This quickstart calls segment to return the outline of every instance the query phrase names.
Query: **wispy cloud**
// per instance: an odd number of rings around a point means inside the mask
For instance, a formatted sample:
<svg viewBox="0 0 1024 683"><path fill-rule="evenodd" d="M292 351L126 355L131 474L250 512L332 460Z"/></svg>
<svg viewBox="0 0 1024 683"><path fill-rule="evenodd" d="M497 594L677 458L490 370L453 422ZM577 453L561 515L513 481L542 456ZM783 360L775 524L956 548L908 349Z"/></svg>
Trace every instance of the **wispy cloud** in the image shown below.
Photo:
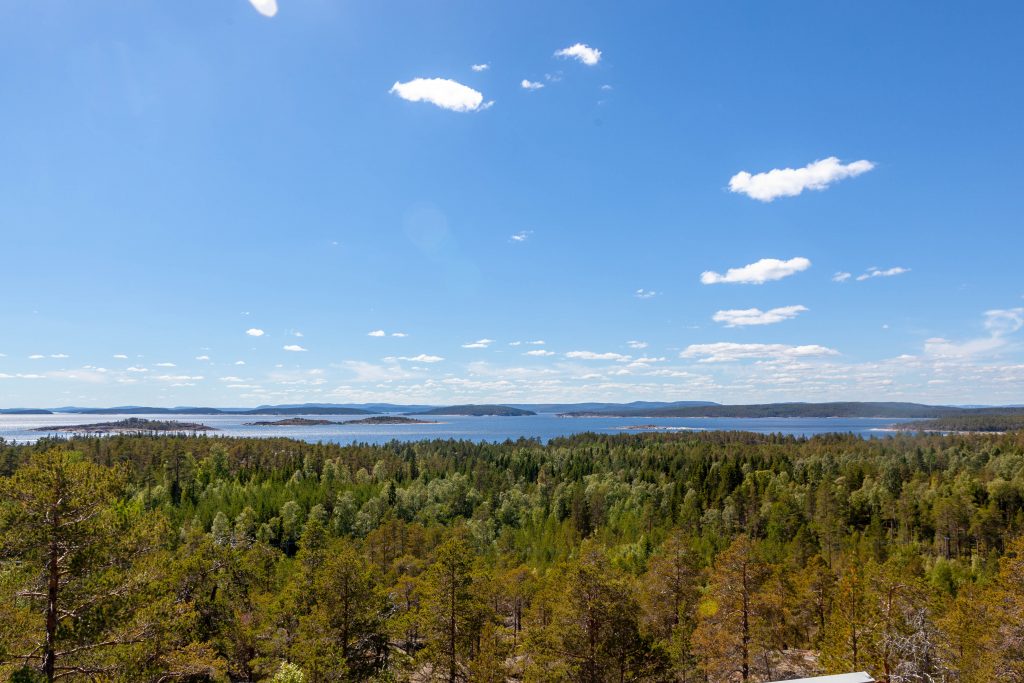
<svg viewBox="0 0 1024 683"><path fill-rule="evenodd" d="M495 341L491 339L484 338L473 342L462 344L462 347L468 349L484 349L489 347Z"/></svg>
<svg viewBox="0 0 1024 683"><path fill-rule="evenodd" d="M1006 338L1024 328L1024 308L1014 308L1012 309L994 309L986 311L983 324L989 336L958 342L939 337L929 338L925 343L925 354L942 358L965 358L993 353L1002 349L1011 342Z"/></svg>
<svg viewBox="0 0 1024 683"><path fill-rule="evenodd" d="M626 342L627 346L633 349L644 349L648 347L648 343L643 341L631 340Z"/></svg>
<svg viewBox="0 0 1024 683"><path fill-rule="evenodd" d="M176 367L176 364L172 362L161 362L154 365L157 367L162 367L169 368Z"/></svg>
<svg viewBox="0 0 1024 683"><path fill-rule="evenodd" d="M527 356L540 357L547 357L556 355L555 352L550 351L542 349L536 349L528 351L523 354Z"/></svg>
<svg viewBox="0 0 1024 683"><path fill-rule="evenodd" d="M46 356L43 354L32 354L28 356L28 359L33 360L37 360L44 359Z"/></svg>
<svg viewBox="0 0 1024 683"><path fill-rule="evenodd" d="M731 362L750 359L793 359L835 355L839 353L833 349L818 345L800 345L796 346L780 344L771 344L719 342L715 343L690 345L679 354L681 358L695 358L704 363Z"/></svg>
<svg viewBox="0 0 1024 683"><path fill-rule="evenodd" d="M272 17L277 14L278 8L276 0L249 0L251 5L262 15L268 17Z"/></svg>
<svg viewBox="0 0 1024 683"><path fill-rule="evenodd" d="M470 68L475 72L482 72L487 70L491 67L489 63L483 63L479 64L473 64Z"/></svg>
<svg viewBox="0 0 1024 683"><path fill-rule="evenodd" d="M634 297L641 299L648 299L657 296L658 292L652 290L648 290L641 288L634 292Z"/></svg>
<svg viewBox="0 0 1024 683"><path fill-rule="evenodd" d="M775 169L765 172L754 174L744 171L735 174L729 181L730 191L744 194L759 201L770 202L779 197L797 196L805 190L823 190L836 181L866 173L874 168L874 163L866 160L860 160L845 165L836 157L830 157L810 163L804 167L796 169L791 168Z"/></svg>
<svg viewBox="0 0 1024 683"><path fill-rule="evenodd" d="M379 330L374 330L367 333L367 336L374 337L386 337L386 332L382 329L377 329Z"/></svg>
<svg viewBox="0 0 1024 683"><path fill-rule="evenodd" d="M876 267L870 267L867 271L856 278L857 281L863 281L879 277L890 277L904 274L910 271L910 268L898 267L899 266L886 269L880 269Z"/></svg>
<svg viewBox="0 0 1024 683"><path fill-rule="evenodd" d="M403 332L392 332L390 336L397 338L403 338L408 337L408 334Z"/></svg>
<svg viewBox="0 0 1024 683"><path fill-rule="evenodd" d="M774 324L794 318L801 313L809 310L804 306L798 305L774 308L766 311L757 308L721 310L715 313L712 318L716 322L722 323L727 327L762 325Z"/></svg>
<svg viewBox="0 0 1024 683"><path fill-rule="evenodd" d="M458 112L467 112L478 111L488 108L493 102L485 103L482 93L456 81L450 79L436 78L416 78L405 83L397 82L393 85L389 92L405 100L413 102L427 102L447 110Z"/></svg>
<svg viewBox="0 0 1024 683"><path fill-rule="evenodd" d="M308 350L300 345L294 344L289 345L285 345L282 347L284 351L293 352L305 352Z"/></svg>
<svg viewBox="0 0 1024 683"><path fill-rule="evenodd" d="M556 51L554 55L558 57L571 58L575 59L588 66L594 66L600 61L602 54L600 50L581 43L577 43L573 45Z"/></svg>
<svg viewBox="0 0 1024 683"><path fill-rule="evenodd" d="M769 281L779 280L805 270L811 266L810 260L803 257L797 257L784 261L772 258L766 258L741 267L728 269L724 275L713 271L706 271L701 274L700 281L706 285L726 283L741 284L762 284Z"/></svg>
<svg viewBox="0 0 1024 683"><path fill-rule="evenodd" d="M590 351L570 351L564 355L569 359L590 360L607 360L621 362L630 360L630 356L612 352L599 353Z"/></svg>
<svg viewBox="0 0 1024 683"><path fill-rule="evenodd" d="M521 88L526 90L533 91L541 89L545 87L544 83L523 79L520 84Z"/></svg>
<svg viewBox="0 0 1024 683"><path fill-rule="evenodd" d="M841 283L849 280L853 275L849 272L844 271L840 271L833 274L832 281Z"/></svg>
<svg viewBox="0 0 1024 683"><path fill-rule="evenodd" d="M195 356L195 360L200 361L210 361L210 356L206 355Z"/></svg>
<svg viewBox="0 0 1024 683"><path fill-rule="evenodd" d="M426 354L421 354L411 357L400 357L397 359L411 362L430 363L435 363L443 361L445 359L439 356Z"/></svg>
<svg viewBox="0 0 1024 683"><path fill-rule="evenodd" d="M113 357L115 359L126 359L129 357L125 354L114 354Z"/></svg>
<svg viewBox="0 0 1024 683"><path fill-rule="evenodd" d="M248 328L245 333L250 336L255 337L259 337L264 336L265 333L264 330L257 328Z"/></svg>
<svg viewBox="0 0 1024 683"><path fill-rule="evenodd" d="M521 243L527 241L532 234L533 234L533 230L523 230L525 231L520 231L510 236L510 241L516 243Z"/></svg>

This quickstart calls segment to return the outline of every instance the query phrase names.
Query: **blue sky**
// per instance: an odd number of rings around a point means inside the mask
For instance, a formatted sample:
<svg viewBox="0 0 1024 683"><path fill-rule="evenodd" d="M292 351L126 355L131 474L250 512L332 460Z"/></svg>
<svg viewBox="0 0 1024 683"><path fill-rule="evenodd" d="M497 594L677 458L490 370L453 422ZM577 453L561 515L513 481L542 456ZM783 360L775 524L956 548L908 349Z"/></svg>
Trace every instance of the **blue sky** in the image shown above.
<svg viewBox="0 0 1024 683"><path fill-rule="evenodd" d="M1024 403L1024 318L1021 72L1020 3L747 2L517 3L291 0L253 0L204 0L146 3L35 0L0 5L0 160L0 406L151 404L249 405L299 401L496 402L699 399L738 403L790 400L913 400L956 403Z"/></svg>

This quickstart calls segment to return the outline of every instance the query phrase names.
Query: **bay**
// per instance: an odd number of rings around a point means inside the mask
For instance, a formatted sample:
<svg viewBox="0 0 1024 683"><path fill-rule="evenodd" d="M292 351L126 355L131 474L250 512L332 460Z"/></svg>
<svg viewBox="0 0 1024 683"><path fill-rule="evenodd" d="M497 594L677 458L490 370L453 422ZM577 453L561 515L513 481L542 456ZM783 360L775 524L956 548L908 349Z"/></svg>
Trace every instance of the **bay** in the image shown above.
<svg viewBox="0 0 1024 683"><path fill-rule="evenodd" d="M243 423L258 421L275 421L284 418L277 416L226 415L123 415L55 414L51 415L0 415L0 439L22 443L33 442L48 435L35 429L46 426L64 426L116 421L129 417L203 424L218 430L206 433L213 436L246 437L286 437L310 442L359 443L379 444L393 440L414 441L429 439L462 439L474 441L499 441L532 438L546 442L553 438L586 432L610 434L655 431L651 427L666 431L705 431L714 430L747 431L765 434L774 433L807 437L827 433L851 433L864 438L882 437L892 433L888 429L891 425L906 421L895 418L650 418L592 417L570 418L549 414L515 417L431 416L437 424L383 425L251 426ZM367 417L308 415L303 417L341 422Z"/></svg>

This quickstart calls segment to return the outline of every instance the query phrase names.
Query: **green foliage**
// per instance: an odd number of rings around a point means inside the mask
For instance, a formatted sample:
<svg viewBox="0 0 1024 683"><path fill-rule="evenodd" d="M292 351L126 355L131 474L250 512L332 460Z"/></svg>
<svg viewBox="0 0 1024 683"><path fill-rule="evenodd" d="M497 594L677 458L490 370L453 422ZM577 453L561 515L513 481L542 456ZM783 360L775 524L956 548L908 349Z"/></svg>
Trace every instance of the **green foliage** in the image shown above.
<svg viewBox="0 0 1024 683"><path fill-rule="evenodd" d="M751 681L865 668L881 680L940 680L964 683L1022 675L1019 624L1024 622L1024 548L1017 539L1024 527L1024 434L900 435L875 441L834 434L808 439L735 433L668 435L577 435L542 444L530 439L497 444L444 441L341 446L276 439L118 436L0 447L0 679L50 674L70 680L256 681L295 675L310 683L365 680ZM60 546L56 599L49 600L48 569L53 542ZM46 627L48 610L56 608L56 626ZM55 511L68 525L47 525Z"/></svg>

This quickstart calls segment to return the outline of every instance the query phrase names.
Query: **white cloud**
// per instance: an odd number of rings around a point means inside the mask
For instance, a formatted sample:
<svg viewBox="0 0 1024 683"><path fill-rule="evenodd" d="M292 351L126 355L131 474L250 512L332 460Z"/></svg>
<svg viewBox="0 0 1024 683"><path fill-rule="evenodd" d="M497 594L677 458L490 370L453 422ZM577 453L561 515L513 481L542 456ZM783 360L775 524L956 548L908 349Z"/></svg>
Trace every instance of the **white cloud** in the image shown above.
<svg viewBox="0 0 1024 683"><path fill-rule="evenodd" d="M45 358L45 354L33 354L27 357L32 360L36 360Z"/></svg>
<svg viewBox="0 0 1024 683"><path fill-rule="evenodd" d="M381 329L377 329L379 330L374 330L368 333L367 332L367 336L374 337L386 337L386 332Z"/></svg>
<svg viewBox="0 0 1024 683"><path fill-rule="evenodd" d="M644 349L648 347L648 343L643 341L631 340L626 342L627 346L633 349Z"/></svg>
<svg viewBox="0 0 1024 683"><path fill-rule="evenodd" d="M845 282L851 278L852 274L850 272L840 271L834 274L831 281L838 282Z"/></svg>
<svg viewBox="0 0 1024 683"><path fill-rule="evenodd" d="M659 293L652 290L648 290L641 288L635 291L634 296L641 299L647 299L655 297Z"/></svg>
<svg viewBox="0 0 1024 683"><path fill-rule="evenodd" d="M245 361L241 360L236 360L238 361L235 361L234 365L239 366L243 366L246 364Z"/></svg>
<svg viewBox="0 0 1024 683"><path fill-rule="evenodd" d="M725 342L690 345L679 354L681 358L697 358L703 363L730 362L747 359L793 359L820 356L838 355L838 351L819 345L803 345L795 346L780 344L749 344Z"/></svg>
<svg viewBox="0 0 1024 683"><path fill-rule="evenodd" d="M857 276L856 281L863 281L877 277L890 277L903 274L909 272L910 268L898 267L894 267L883 270L876 267L871 267L863 274Z"/></svg>
<svg viewBox="0 0 1024 683"><path fill-rule="evenodd" d="M249 0L252 6L262 15L268 17L274 17L277 13L278 9L276 0Z"/></svg>
<svg viewBox="0 0 1024 683"><path fill-rule="evenodd" d="M176 375L161 375L154 378L155 379L165 381L183 382L190 381L200 381L205 378L202 376Z"/></svg>
<svg viewBox="0 0 1024 683"><path fill-rule="evenodd" d="M533 232L532 230L526 230L524 231L520 231L514 234L510 237L510 241L520 243L525 242Z"/></svg>
<svg viewBox="0 0 1024 683"><path fill-rule="evenodd" d="M304 334L300 331L293 331L292 333L295 337L299 338L303 338Z"/></svg>
<svg viewBox="0 0 1024 683"><path fill-rule="evenodd" d="M300 345L293 344L291 345L283 345L283 350L291 352L304 352L308 350Z"/></svg>
<svg viewBox="0 0 1024 683"><path fill-rule="evenodd" d="M524 342L527 344L530 345L545 345L546 342L543 340L533 340L531 341Z"/></svg>
<svg viewBox="0 0 1024 683"><path fill-rule="evenodd" d="M155 366L158 367L168 367L166 368L176 367L175 363L169 362L162 362L160 363L156 363Z"/></svg>
<svg viewBox="0 0 1024 683"><path fill-rule="evenodd" d="M565 354L567 358L586 360L608 360L622 362L630 360L630 356L612 352L600 353L588 351L572 351Z"/></svg>
<svg viewBox="0 0 1024 683"><path fill-rule="evenodd" d="M832 183L845 178L854 177L873 169L875 164L864 159L843 165L837 157L829 157L811 163L802 168L796 169L791 168L777 169L753 175L746 171L742 171L734 175L729 182L730 191L744 194L759 201L770 202L779 197L796 196L806 190L824 190Z"/></svg>
<svg viewBox="0 0 1024 683"><path fill-rule="evenodd" d="M399 357L399 360L414 362L431 363L439 362L444 360L444 358L439 356L426 354L421 354L411 357Z"/></svg>
<svg viewBox="0 0 1024 683"><path fill-rule="evenodd" d="M554 352L542 349L536 349L525 352L524 355L530 356L541 357L546 357L555 355Z"/></svg>
<svg viewBox="0 0 1024 683"><path fill-rule="evenodd" d="M125 354L115 354L114 353L113 358L118 359L126 359L129 357Z"/></svg>
<svg viewBox="0 0 1024 683"><path fill-rule="evenodd" d="M581 43L577 43L569 47L558 50L554 54L555 56L576 59L584 64L588 66L594 66L599 62L602 54L600 50Z"/></svg>
<svg viewBox="0 0 1024 683"><path fill-rule="evenodd" d="M211 358L207 355L201 355L195 357L195 360L202 361L209 361L210 359Z"/></svg>
<svg viewBox="0 0 1024 683"><path fill-rule="evenodd" d="M219 380L225 382L237 383L246 381L244 379L239 377L233 376L226 376L224 377L220 377Z"/></svg>
<svg viewBox="0 0 1024 683"><path fill-rule="evenodd" d="M58 354L51 354L50 357L56 359L64 359L69 358L69 354L60 353L56 353Z"/></svg>
<svg viewBox="0 0 1024 683"><path fill-rule="evenodd" d="M773 324L794 318L801 313L809 310L803 305L793 305L771 309L767 311L763 311L757 308L721 310L715 313L712 319L716 322L722 323L729 327Z"/></svg>
<svg viewBox="0 0 1024 683"><path fill-rule="evenodd" d="M994 335L1002 336L1001 335L1014 333L1024 327L1024 308L1005 309L1007 310L995 309L986 311L984 324L987 330Z"/></svg>
<svg viewBox="0 0 1024 683"><path fill-rule="evenodd" d="M149 372L148 368L136 366L131 366L126 369L127 372L136 373L144 373Z"/></svg>
<svg viewBox="0 0 1024 683"><path fill-rule="evenodd" d="M393 337L400 338L404 338L408 336L408 334L403 332L394 332L390 334Z"/></svg>
<svg viewBox="0 0 1024 683"><path fill-rule="evenodd" d="M762 284L768 281L778 280L808 269L811 265L810 259L802 257L797 257L784 261L772 258L766 258L739 268L731 268L723 275L713 271L706 271L701 274L701 282L706 285L725 283L750 284Z"/></svg>
<svg viewBox="0 0 1024 683"><path fill-rule="evenodd" d="M495 340L484 338L471 343L467 343L462 345L463 348L472 349L484 349L489 347Z"/></svg>
<svg viewBox="0 0 1024 683"><path fill-rule="evenodd" d="M261 337L266 333L262 329L256 328L249 328L245 333L250 336L255 337Z"/></svg>
<svg viewBox="0 0 1024 683"><path fill-rule="evenodd" d="M523 79L520 84L522 89L533 91L541 89L546 86L540 82L530 81L526 79Z"/></svg>
<svg viewBox="0 0 1024 683"><path fill-rule="evenodd" d="M484 63L480 64L473 64L470 68L475 72L482 72L488 70L490 67L489 63Z"/></svg>
<svg viewBox="0 0 1024 683"><path fill-rule="evenodd" d="M479 111L488 108L493 102L484 103L482 93L475 90L454 80L438 78L417 78L405 83L396 82L389 91L405 100L415 102L428 102L444 109L459 112Z"/></svg>
<svg viewBox="0 0 1024 683"><path fill-rule="evenodd" d="M1014 308L1012 309L993 309L985 312L984 326L990 336L968 340L963 342L955 342L939 337L927 339L924 348L927 355L942 358L965 358L993 353L1008 345L1011 341L1006 338L1024 327L1024 308Z"/></svg>
<svg viewBox="0 0 1024 683"><path fill-rule="evenodd" d="M600 89L604 91L609 91L613 90L613 86L612 86L608 84L604 84L600 86Z"/></svg>

